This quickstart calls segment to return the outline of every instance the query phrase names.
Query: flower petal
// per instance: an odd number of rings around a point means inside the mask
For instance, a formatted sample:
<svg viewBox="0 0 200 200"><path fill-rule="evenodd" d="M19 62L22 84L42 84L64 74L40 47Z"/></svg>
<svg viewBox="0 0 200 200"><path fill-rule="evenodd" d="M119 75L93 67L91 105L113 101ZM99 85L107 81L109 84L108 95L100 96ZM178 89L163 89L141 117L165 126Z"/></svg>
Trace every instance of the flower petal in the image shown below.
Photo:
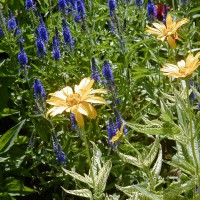
<svg viewBox="0 0 200 200"><path fill-rule="evenodd" d="M103 88L99 89L91 90L89 94L94 94L98 93L103 94L107 94L109 92L105 89L101 89Z"/></svg>
<svg viewBox="0 0 200 200"><path fill-rule="evenodd" d="M93 103L106 104L106 100L101 97L91 96L93 97L90 97L84 100L87 102Z"/></svg>
<svg viewBox="0 0 200 200"><path fill-rule="evenodd" d="M171 28L173 22L172 18L170 14L168 14L166 18L166 26L167 28Z"/></svg>
<svg viewBox="0 0 200 200"><path fill-rule="evenodd" d="M54 93L51 93L48 95L59 98L63 100L66 100L66 97L62 91L58 91Z"/></svg>
<svg viewBox="0 0 200 200"><path fill-rule="evenodd" d="M66 87L62 89L63 93L68 96L69 95L73 94L73 91L71 87L67 86Z"/></svg>
<svg viewBox="0 0 200 200"><path fill-rule="evenodd" d="M82 114L78 112L74 112L76 113L73 113L77 122L78 126L80 127L84 127L84 120Z"/></svg>
<svg viewBox="0 0 200 200"><path fill-rule="evenodd" d="M56 115L60 114L64 112L66 108L67 107L64 106L60 107L54 107L50 109L47 113L47 117L49 115L53 117Z"/></svg>
<svg viewBox="0 0 200 200"><path fill-rule="evenodd" d="M167 36L167 39L168 43L172 49L175 49L176 47L175 39L170 36Z"/></svg>

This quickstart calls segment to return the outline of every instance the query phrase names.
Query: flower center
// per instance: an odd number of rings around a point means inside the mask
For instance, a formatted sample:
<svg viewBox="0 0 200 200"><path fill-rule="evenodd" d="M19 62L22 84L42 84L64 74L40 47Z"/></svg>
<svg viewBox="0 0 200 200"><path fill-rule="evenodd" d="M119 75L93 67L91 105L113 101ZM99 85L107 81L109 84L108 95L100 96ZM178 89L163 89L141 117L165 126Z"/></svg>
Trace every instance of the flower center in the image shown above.
<svg viewBox="0 0 200 200"><path fill-rule="evenodd" d="M67 101L66 99L67 104L71 107L80 103L80 95L78 94L70 94L72 95L68 96Z"/></svg>

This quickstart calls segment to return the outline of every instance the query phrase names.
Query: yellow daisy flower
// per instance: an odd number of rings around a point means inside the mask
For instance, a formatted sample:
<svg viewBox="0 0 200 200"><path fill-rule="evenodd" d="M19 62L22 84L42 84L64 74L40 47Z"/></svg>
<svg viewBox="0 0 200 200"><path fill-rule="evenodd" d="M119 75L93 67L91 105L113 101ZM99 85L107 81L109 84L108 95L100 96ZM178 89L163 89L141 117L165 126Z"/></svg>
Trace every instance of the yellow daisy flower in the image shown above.
<svg viewBox="0 0 200 200"><path fill-rule="evenodd" d="M180 78L184 78L191 75L200 65L199 56L200 58L200 52L195 55L197 56L193 56L193 54L189 54L186 59L186 61L182 60L176 63L178 64L176 65L168 63L167 63L159 70L163 72L163 74L169 77Z"/></svg>
<svg viewBox="0 0 200 200"><path fill-rule="evenodd" d="M147 31L148 33L157 35L157 39L162 41L162 42L166 39L171 48L176 48L176 44L175 40L179 37L178 36L177 30L183 25L190 21L186 18L184 18L179 21L173 21L171 16L169 13L166 18L166 25L162 23L153 23L154 28L147 26Z"/></svg>
<svg viewBox="0 0 200 200"><path fill-rule="evenodd" d="M103 89L97 89L93 90L92 87L94 83L94 80L90 78L83 78L80 83L79 85L75 85L74 89L74 93L71 87L67 86L61 90L54 93L50 93L51 98L46 102L54 107L48 110L47 115L48 116L49 114L52 118L53 117L64 112L69 112L74 114L76 120L79 127L84 127L84 122L83 115L87 116L88 118L92 119L96 118L97 114L96 110L95 109L91 104L92 103L105 104L106 102L102 97L96 96L94 95L98 93L103 94L107 93L107 90Z"/></svg>

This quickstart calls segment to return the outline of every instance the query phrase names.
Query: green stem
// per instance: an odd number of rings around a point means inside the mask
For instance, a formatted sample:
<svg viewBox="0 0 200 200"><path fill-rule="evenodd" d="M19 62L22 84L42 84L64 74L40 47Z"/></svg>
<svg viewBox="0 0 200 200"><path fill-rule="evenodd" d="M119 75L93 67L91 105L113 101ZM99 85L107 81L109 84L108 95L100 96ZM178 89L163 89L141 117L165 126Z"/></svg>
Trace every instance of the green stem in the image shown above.
<svg viewBox="0 0 200 200"><path fill-rule="evenodd" d="M193 133L193 128L192 117L191 106L189 96L189 79L187 79L186 82L186 88L187 100L188 106L189 122L188 135L190 138L191 147L194 161L196 171L196 175L198 178L198 187L200 187L200 177L199 168L199 164L196 153L195 148L195 133Z"/></svg>
<svg viewBox="0 0 200 200"><path fill-rule="evenodd" d="M88 144L87 139L86 133L84 129L83 130L83 137L82 138L85 144L86 154L87 156L90 169L90 170L92 181L93 189L95 187L95 183L93 171L92 166L90 153Z"/></svg>

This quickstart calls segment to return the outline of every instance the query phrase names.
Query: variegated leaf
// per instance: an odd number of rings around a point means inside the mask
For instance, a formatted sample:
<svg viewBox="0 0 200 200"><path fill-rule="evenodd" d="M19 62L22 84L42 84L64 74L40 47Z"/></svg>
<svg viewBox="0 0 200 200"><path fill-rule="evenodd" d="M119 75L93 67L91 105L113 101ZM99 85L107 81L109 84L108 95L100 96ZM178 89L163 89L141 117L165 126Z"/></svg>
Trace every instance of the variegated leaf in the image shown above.
<svg viewBox="0 0 200 200"><path fill-rule="evenodd" d="M158 137L157 136L156 140L155 140L153 145L148 155L144 158L144 163L146 167L147 165L147 167L151 165L155 158L157 154L159 147L159 143L160 145L159 141L160 141Z"/></svg>
<svg viewBox="0 0 200 200"><path fill-rule="evenodd" d="M131 164L140 168L143 168L144 167L143 163L139 161L140 160L135 157L128 155L126 155L122 153L118 152L118 155L121 156L119 157L123 159L123 161Z"/></svg>
<svg viewBox="0 0 200 200"><path fill-rule="evenodd" d="M107 180L112 166L112 164L111 160L108 160L103 166L100 171L99 170L98 176L95 183L95 191L102 192L105 190Z"/></svg>
<svg viewBox="0 0 200 200"><path fill-rule="evenodd" d="M159 146L159 150L158 157L154 165L152 171L152 173L155 179L156 178L159 176L162 166L162 148L160 144Z"/></svg>
<svg viewBox="0 0 200 200"><path fill-rule="evenodd" d="M87 178L88 177L84 177L77 173L72 171L67 170L63 168L62 168L64 172L68 175L72 176L74 178L84 183L87 183L91 188L92 186L92 180Z"/></svg>
<svg viewBox="0 0 200 200"><path fill-rule="evenodd" d="M78 196L85 197L86 198L93 199L92 196L93 198L92 193L91 191L87 189L73 190L67 190L62 187L61 187L66 193L71 194Z"/></svg>

